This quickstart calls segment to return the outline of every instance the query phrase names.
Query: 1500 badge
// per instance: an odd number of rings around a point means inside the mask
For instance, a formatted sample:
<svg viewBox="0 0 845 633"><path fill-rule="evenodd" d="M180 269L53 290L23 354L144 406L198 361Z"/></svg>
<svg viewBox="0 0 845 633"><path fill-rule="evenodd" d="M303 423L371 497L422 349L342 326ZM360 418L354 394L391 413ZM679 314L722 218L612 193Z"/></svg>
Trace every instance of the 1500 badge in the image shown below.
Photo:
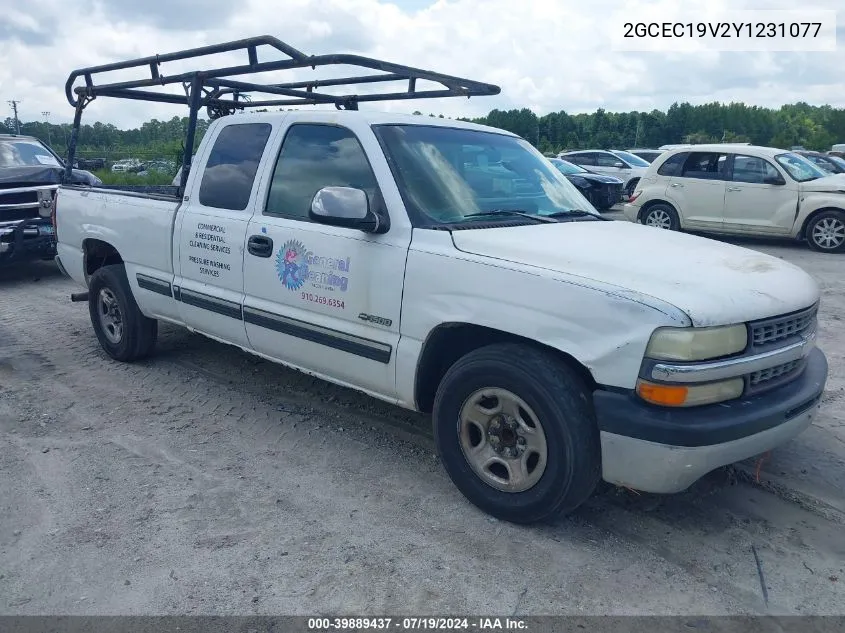
<svg viewBox="0 0 845 633"><path fill-rule="evenodd" d="M392 320L377 316L364 313L359 313L358 318L364 321L388 327L392 325Z"/></svg>

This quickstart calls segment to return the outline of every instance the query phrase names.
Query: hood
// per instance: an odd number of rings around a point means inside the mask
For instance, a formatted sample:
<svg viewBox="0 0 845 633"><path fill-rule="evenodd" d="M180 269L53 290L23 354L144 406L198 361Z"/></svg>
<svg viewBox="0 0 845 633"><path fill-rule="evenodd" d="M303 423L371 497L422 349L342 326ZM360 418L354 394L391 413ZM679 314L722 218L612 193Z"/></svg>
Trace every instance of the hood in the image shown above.
<svg viewBox="0 0 845 633"><path fill-rule="evenodd" d="M38 185L61 184L64 171L64 167L58 166L40 166L8 167L0 167L0 186L9 187L15 186ZM71 184L86 184L93 185L102 183L95 175L83 170L73 169L72 173Z"/></svg>
<svg viewBox="0 0 845 633"><path fill-rule="evenodd" d="M592 182L604 184L616 184L623 185L623 180L615 177L592 173L578 173L576 174L571 174L570 177L577 178L582 178Z"/></svg>
<svg viewBox="0 0 845 633"><path fill-rule="evenodd" d="M832 174L832 175L799 184L802 192L841 192L845 195L845 174Z"/></svg>
<svg viewBox="0 0 845 633"><path fill-rule="evenodd" d="M701 237L619 221L588 221L515 227L461 230L452 232L454 244L461 251L547 270L617 288L630 296L631 292L654 298L673 305L687 314L695 326L723 325L770 317L806 308L818 301L820 291L815 281L800 268L775 257Z"/></svg>

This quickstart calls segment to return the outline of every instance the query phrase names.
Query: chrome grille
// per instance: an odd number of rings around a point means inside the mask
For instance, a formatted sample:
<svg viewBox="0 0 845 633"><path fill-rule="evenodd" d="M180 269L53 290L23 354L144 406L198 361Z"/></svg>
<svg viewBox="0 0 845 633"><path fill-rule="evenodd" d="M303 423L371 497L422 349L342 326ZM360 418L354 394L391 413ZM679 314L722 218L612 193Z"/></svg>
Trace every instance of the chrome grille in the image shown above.
<svg viewBox="0 0 845 633"><path fill-rule="evenodd" d="M800 368L804 360L800 359L752 373L749 376L749 384L754 387L766 382L779 378L784 377Z"/></svg>
<svg viewBox="0 0 845 633"><path fill-rule="evenodd" d="M814 324L817 314L817 305L808 310L751 324L752 338L752 345L758 347L781 341L804 332Z"/></svg>

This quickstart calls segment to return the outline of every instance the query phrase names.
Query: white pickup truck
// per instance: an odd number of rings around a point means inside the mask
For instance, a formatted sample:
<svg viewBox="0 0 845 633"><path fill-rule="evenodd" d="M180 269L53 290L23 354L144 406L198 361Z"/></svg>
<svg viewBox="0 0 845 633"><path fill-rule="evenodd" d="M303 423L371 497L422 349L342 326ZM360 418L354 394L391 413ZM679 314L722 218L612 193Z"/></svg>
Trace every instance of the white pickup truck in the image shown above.
<svg viewBox="0 0 845 633"><path fill-rule="evenodd" d="M652 492L678 492L714 468L763 452L804 430L817 409L828 371L825 356L813 346L819 291L813 280L797 267L755 251L572 211L586 206L578 191L526 142L506 132L454 121L358 112L297 112L228 116L213 122L199 149L183 200L66 186L57 195L56 226L60 264L74 280L88 287L92 325L103 347L111 357L129 362L152 351L158 319L172 322L259 355L415 410L432 411L437 448L453 481L469 499L493 515L528 522L578 505L591 494L600 476L612 483Z"/></svg>
<svg viewBox="0 0 845 633"><path fill-rule="evenodd" d="M213 121L200 145L180 198L77 186L61 186L54 211L60 267L86 290L93 330L109 357L130 362L152 352L159 320L174 323L246 351L410 409L431 412L437 449L452 481L471 502L496 517L525 524L575 509L591 495L600 480L644 491L670 493L683 490L712 469L770 450L806 429L816 413L827 377L827 358L814 344L820 288L802 269L763 254L705 239L602 218L557 169L526 141L508 132L453 120L360 111L295 111L227 115Z"/></svg>

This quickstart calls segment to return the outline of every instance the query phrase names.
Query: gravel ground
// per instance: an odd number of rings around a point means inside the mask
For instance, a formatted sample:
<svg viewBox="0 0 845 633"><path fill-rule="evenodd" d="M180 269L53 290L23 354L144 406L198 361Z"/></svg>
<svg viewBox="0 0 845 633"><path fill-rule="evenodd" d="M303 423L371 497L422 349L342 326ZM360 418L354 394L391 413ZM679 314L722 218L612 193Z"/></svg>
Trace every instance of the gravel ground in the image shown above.
<svg viewBox="0 0 845 633"><path fill-rule="evenodd" d="M78 289L47 262L0 273L0 614L372 614L376 613L593 614L844 614L845 608L845 359L843 257L813 254L802 246L749 242L742 244L799 263L824 287L819 342L828 355L832 372L820 415L808 431L764 460L718 470L681 495L655 496L614 489L599 493L573 515L546 526L519 527L491 519L464 501L436 461L428 419L285 369L180 329L163 325L157 355L132 366L107 360L92 333L85 304L71 304L67 296Z"/></svg>

